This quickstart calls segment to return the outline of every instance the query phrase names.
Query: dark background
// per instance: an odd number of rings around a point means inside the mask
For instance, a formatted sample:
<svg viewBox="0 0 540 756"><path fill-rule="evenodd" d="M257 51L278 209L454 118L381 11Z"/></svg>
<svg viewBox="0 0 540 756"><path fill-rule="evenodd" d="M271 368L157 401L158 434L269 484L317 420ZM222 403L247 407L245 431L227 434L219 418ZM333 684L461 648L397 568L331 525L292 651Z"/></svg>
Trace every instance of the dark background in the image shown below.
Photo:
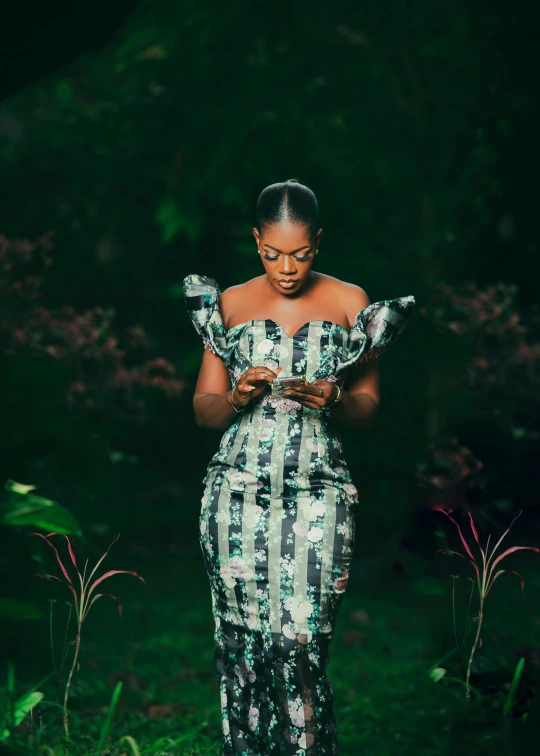
<svg viewBox="0 0 540 756"><path fill-rule="evenodd" d="M538 179L537 10L533 3L474 0L446 2L180 2L21 5L5 12L0 67L0 414L2 421L0 465L3 479L36 486L35 493L57 503L75 518L65 527L81 560L95 561L119 532L107 569L136 569L148 583L115 576L124 607L124 631L106 602L91 611L72 702L84 722L74 736L80 746L96 730L116 679L124 681L123 712L114 734L131 734L149 749L163 734L186 737L170 753L219 753L218 694L212 671L211 601L198 545L197 525L205 466L219 443L219 434L196 428L190 402L203 347L184 310L182 280L187 273L210 275L223 289L262 272L251 232L257 196L267 184L295 177L312 188L318 197L324 234L317 269L363 287L372 301L413 294L418 305L401 338L381 360L382 402L377 427L368 434L343 429L346 455L360 494L353 582L344 604L332 670L343 753L429 753L441 747L437 732L468 739L478 754L507 733L502 709L518 658L527 659L511 719L524 726L538 680L540 611L536 557L523 551L506 564L526 577L527 609L510 574L498 582L488 600L490 629L476 655L473 677L483 701L464 704L461 685L435 684L425 672L454 645L450 574L460 572L464 618L471 565L436 553L437 548L462 548L455 527L434 508L445 505L472 539L466 512L471 510L482 540L496 541L522 508L507 544L540 544L538 451L539 443ZM59 568L32 521L7 521L2 522L4 657L14 663L21 694L51 670L47 598L70 599L64 588L32 576ZM51 709L44 743L57 736ZM457 660L446 675L463 679ZM66 618L58 608L58 638ZM58 530L42 522L40 533Z"/></svg>

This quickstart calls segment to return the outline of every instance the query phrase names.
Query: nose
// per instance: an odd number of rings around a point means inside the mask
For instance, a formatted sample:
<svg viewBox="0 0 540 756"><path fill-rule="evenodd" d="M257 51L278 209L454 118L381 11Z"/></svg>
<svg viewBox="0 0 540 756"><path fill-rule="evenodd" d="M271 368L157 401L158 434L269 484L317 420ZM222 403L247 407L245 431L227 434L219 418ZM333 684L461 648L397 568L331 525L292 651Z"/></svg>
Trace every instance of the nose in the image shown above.
<svg viewBox="0 0 540 756"><path fill-rule="evenodd" d="M284 275L290 275L296 273L296 268L292 257L288 255L282 255L281 259L280 270L279 272Z"/></svg>

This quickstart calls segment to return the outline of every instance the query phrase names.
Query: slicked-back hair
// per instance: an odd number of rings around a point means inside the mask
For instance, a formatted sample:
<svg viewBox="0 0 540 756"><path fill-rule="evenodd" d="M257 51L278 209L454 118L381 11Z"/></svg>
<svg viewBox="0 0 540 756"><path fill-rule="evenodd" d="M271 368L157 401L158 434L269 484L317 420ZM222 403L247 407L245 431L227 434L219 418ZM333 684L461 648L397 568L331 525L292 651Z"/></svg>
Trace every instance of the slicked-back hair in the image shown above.
<svg viewBox="0 0 540 756"><path fill-rule="evenodd" d="M274 223L286 220L290 222L299 223L307 227L310 238L313 239L318 229L319 221L319 211L317 199L313 191L296 179L290 179L284 182L275 183L268 186L262 191L257 201L256 216L256 222L259 233L263 232L264 228Z"/></svg>

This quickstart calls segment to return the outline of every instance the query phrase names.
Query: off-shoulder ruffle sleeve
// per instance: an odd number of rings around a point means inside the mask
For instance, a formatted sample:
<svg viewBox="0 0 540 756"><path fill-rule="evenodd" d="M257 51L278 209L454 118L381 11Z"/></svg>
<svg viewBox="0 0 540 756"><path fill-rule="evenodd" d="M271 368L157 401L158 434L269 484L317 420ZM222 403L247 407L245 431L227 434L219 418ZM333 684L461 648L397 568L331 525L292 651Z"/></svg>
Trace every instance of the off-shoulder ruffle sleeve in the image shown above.
<svg viewBox="0 0 540 756"><path fill-rule="evenodd" d="M225 328L219 308L218 301L221 294L220 288L215 280L209 277L195 274L190 274L183 279L183 287L186 306L190 318L196 330L202 338L204 345L228 364L230 357L230 349L228 348Z"/></svg>
<svg viewBox="0 0 540 756"><path fill-rule="evenodd" d="M339 370L357 363L378 358L397 338L402 332L415 304L414 295L374 302L359 311L350 330L348 343L344 358L340 360Z"/></svg>

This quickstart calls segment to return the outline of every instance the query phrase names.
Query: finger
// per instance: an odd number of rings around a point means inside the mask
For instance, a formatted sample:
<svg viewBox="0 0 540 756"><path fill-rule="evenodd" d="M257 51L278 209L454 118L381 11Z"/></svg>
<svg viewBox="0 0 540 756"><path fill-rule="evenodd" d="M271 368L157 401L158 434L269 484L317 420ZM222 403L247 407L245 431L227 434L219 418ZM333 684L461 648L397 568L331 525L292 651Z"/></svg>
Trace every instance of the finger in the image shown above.
<svg viewBox="0 0 540 756"><path fill-rule="evenodd" d="M321 406L312 402L304 402L304 406L305 406L311 409L317 410L321 409Z"/></svg>
<svg viewBox="0 0 540 756"><path fill-rule="evenodd" d="M307 384L312 388L314 394L318 396L325 397L328 385L329 384L325 381L321 382L315 382Z"/></svg>
<svg viewBox="0 0 540 756"><path fill-rule="evenodd" d="M248 384L249 385L242 386L238 385L237 388L240 394L241 393L248 393L254 390L255 390L256 387Z"/></svg>
<svg viewBox="0 0 540 756"><path fill-rule="evenodd" d="M289 392L294 392L295 396L299 396L307 398L316 397L321 398L318 391L304 387L293 387L295 388L285 389L283 393L289 396Z"/></svg>
<svg viewBox="0 0 540 756"><path fill-rule="evenodd" d="M305 395L320 395L318 385L314 384L305 383L297 386L291 386L283 391L293 390Z"/></svg>
<svg viewBox="0 0 540 756"><path fill-rule="evenodd" d="M249 368L243 379L250 383L257 382L272 380L276 377L274 373L269 369L262 368L254 369Z"/></svg>
<svg viewBox="0 0 540 756"><path fill-rule="evenodd" d="M275 376L269 374L265 374L261 373L262 374L255 374L251 376L246 376L246 381L250 383L255 383L272 382Z"/></svg>
<svg viewBox="0 0 540 756"><path fill-rule="evenodd" d="M323 405L323 398L321 398L306 394L301 394L297 392L283 392L286 397L312 409L321 409Z"/></svg>
<svg viewBox="0 0 540 756"><path fill-rule="evenodd" d="M260 375L256 377L258 378L251 379L251 382L258 383L272 383L274 379L275 376L266 374L267 375Z"/></svg>
<svg viewBox="0 0 540 756"><path fill-rule="evenodd" d="M265 374L270 375L274 377L277 377L277 372L272 369L268 367L263 365L264 366L257 366L253 367L253 370L258 374Z"/></svg>
<svg viewBox="0 0 540 756"><path fill-rule="evenodd" d="M285 397L286 396L290 398L303 398L304 394L298 390L293 388L288 388L290 389L284 389L282 393Z"/></svg>
<svg viewBox="0 0 540 756"><path fill-rule="evenodd" d="M304 391L308 394L312 394L315 396L321 396L321 393L319 387L315 384L309 384L309 383L304 387Z"/></svg>

